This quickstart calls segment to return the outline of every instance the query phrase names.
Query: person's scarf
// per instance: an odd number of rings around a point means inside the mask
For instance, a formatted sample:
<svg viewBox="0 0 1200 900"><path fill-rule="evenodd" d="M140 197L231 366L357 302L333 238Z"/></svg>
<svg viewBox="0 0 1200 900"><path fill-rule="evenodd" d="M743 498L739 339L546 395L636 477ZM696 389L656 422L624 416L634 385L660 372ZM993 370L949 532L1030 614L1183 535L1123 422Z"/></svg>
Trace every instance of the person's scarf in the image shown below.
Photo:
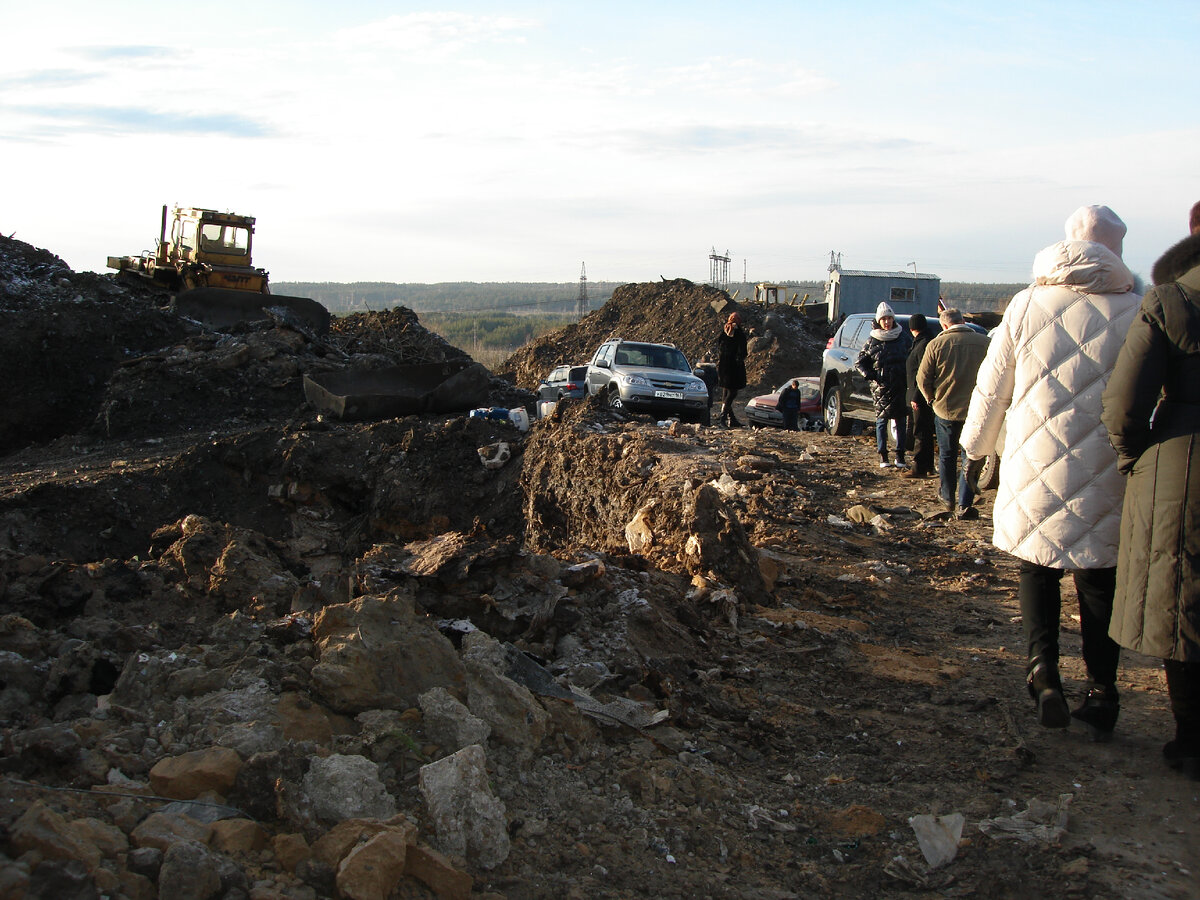
<svg viewBox="0 0 1200 900"><path fill-rule="evenodd" d="M899 323L894 322L893 327L886 330L876 327L871 330L870 336L880 341L891 341L897 339L902 332L902 328Z"/></svg>

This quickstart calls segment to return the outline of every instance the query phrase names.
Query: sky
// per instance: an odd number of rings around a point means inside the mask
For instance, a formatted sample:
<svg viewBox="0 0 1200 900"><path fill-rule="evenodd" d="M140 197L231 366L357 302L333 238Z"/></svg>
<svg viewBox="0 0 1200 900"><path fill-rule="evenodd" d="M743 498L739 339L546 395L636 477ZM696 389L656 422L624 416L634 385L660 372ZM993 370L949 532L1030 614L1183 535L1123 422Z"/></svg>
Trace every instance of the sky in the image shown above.
<svg viewBox="0 0 1200 900"><path fill-rule="evenodd" d="M1195 51L1200 42L1200 4L1107 2L1004 3L609 0L605 2L272 2L6 2L0 9L0 231L56 253L77 271L106 271L106 258L153 249L163 204L215 208L257 217L254 260L276 281L547 282L595 281L710 280L710 254L729 255L731 281L820 280L837 251L845 268L930 273L949 281L1023 282L1037 250L1063 238L1063 222L1079 205L1107 204L1128 223L1124 260L1147 280L1155 258L1186 234L1188 210L1200 197L1200 126Z"/></svg>

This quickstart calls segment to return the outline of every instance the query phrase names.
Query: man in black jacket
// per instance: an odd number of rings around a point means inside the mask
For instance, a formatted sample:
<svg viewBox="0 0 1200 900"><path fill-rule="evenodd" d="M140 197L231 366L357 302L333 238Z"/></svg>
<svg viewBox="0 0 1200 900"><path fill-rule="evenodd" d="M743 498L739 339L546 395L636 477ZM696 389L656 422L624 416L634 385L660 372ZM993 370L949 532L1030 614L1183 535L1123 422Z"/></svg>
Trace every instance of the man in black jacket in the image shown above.
<svg viewBox="0 0 1200 900"><path fill-rule="evenodd" d="M912 412L913 458L912 466L901 473L901 477L926 477L934 474L934 427L932 411L917 386L916 375L928 343L934 335L925 315L917 313L910 316L908 324L913 338L913 343L906 362L907 390L907 399Z"/></svg>

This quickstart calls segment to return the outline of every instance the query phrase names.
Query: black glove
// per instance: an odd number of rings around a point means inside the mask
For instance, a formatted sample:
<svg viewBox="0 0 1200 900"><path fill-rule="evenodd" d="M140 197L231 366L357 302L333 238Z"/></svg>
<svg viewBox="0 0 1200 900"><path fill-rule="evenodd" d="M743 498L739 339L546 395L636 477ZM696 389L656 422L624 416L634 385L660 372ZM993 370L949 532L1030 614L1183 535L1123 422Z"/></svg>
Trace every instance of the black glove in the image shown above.
<svg viewBox="0 0 1200 900"><path fill-rule="evenodd" d="M971 493L977 495L980 493L979 482L986 459L970 459L969 457L964 472L964 478L967 486Z"/></svg>

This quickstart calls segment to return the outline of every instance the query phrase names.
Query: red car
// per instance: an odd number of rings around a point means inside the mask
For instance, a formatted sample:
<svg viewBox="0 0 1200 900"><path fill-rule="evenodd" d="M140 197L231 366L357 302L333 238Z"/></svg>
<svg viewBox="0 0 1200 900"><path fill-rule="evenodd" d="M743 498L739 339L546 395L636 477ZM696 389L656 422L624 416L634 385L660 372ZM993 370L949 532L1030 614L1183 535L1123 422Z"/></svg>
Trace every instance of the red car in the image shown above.
<svg viewBox="0 0 1200 900"><path fill-rule="evenodd" d="M751 425L783 427L783 415L778 409L779 393L794 380L798 381L801 403L798 415L798 427L803 430L809 430L823 422L823 413L819 387L819 376L806 376L786 379L774 392L754 397L747 402L745 408L745 414Z"/></svg>

